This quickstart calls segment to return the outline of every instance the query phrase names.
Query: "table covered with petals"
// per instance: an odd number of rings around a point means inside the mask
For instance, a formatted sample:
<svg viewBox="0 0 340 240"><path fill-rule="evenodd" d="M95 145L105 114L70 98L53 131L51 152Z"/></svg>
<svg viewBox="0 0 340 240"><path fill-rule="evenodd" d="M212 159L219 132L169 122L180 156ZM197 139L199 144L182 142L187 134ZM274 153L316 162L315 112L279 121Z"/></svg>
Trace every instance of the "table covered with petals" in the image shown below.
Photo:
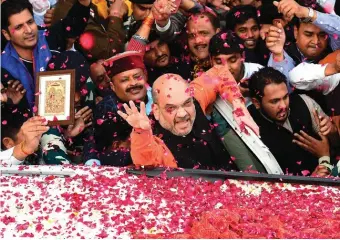
<svg viewBox="0 0 340 240"><path fill-rule="evenodd" d="M67 166L77 174L67 177L60 177L52 175L42 176L25 176L5 175L1 176L0 221L0 237L6 239L21 237L64 239L133 238L296 238L340 238L340 188L336 186L323 186L231 180L209 182L204 180L180 177L174 178L137 176L128 174L124 168ZM34 166L25 166L20 169L34 169Z"/></svg>

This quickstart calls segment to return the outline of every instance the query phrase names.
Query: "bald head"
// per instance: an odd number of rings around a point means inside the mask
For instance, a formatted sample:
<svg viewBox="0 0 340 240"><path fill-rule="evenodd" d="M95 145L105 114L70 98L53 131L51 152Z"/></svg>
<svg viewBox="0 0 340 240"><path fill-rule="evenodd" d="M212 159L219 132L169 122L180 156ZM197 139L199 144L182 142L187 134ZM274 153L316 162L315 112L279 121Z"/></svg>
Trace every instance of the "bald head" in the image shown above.
<svg viewBox="0 0 340 240"><path fill-rule="evenodd" d="M154 82L153 87L153 112L156 120L158 120L161 126L169 131L173 134L178 136L182 136L186 135L190 133L192 129L196 115L196 113L193 96L192 98L188 82L186 81L180 76L176 74L165 74L160 77Z"/></svg>
<svg viewBox="0 0 340 240"><path fill-rule="evenodd" d="M179 94L183 95L182 94L186 95L188 92L189 83L180 76L181 75L174 74L168 73L170 74L165 74L157 78L152 87L153 102L155 103L159 103L159 100L165 97L169 98L177 96Z"/></svg>

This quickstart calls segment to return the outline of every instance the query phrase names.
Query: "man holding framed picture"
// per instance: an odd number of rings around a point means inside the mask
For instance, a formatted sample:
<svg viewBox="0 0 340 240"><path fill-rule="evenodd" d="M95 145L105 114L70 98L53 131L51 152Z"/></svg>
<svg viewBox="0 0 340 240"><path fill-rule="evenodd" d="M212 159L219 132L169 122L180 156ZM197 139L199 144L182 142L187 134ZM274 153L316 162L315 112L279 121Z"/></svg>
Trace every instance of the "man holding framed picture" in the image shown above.
<svg viewBox="0 0 340 240"><path fill-rule="evenodd" d="M1 29L2 33L8 42L1 57L1 67L5 68L15 79L20 80L27 92L26 99L30 107L33 109L35 97L35 79L38 72L45 71L48 61L52 58L53 52L66 50L66 39L72 36L75 37L80 35L83 31L87 23L90 12L89 6L92 0L79 0L68 13L67 17L45 31L39 30L37 25L34 20L32 6L28 0L12 0L10 1L4 1L1 5L2 16L1 21Z"/></svg>

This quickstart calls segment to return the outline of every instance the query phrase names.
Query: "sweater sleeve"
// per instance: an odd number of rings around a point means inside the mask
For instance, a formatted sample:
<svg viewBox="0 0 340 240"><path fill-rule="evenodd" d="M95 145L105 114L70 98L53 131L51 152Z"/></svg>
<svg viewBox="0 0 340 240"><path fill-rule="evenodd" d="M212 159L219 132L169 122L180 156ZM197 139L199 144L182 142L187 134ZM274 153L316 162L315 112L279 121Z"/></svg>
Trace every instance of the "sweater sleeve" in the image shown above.
<svg viewBox="0 0 340 240"><path fill-rule="evenodd" d="M216 68L211 68L204 74L203 74L190 83L190 86L194 92L195 99L199 102L202 109L205 113L210 105L214 103L216 99L217 93L224 99L228 101L232 104L235 99L242 98L242 95L235 80L229 71L224 71L220 67L221 72Z"/></svg>
<svg viewBox="0 0 340 240"><path fill-rule="evenodd" d="M76 1L64 19L58 21L53 25L49 29L45 35L51 50L55 50L62 51L66 50L66 40L69 38L77 38L83 33L89 19L90 15L90 8L83 5Z"/></svg>
<svg viewBox="0 0 340 240"><path fill-rule="evenodd" d="M89 23L89 24L84 32L88 33L93 36L94 40L94 46L89 50L84 49L80 46L84 52L90 55L93 60L105 59L109 58L118 53L123 51L125 40L125 33L123 27L123 23L121 19L113 16L114 17L109 17L108 21L108 25L105 31L102 26L95 23Z"/></svg>
<svg viewBox="0 0 340 240"><path fill-rule="evenodd" d="M161 166L177 168L177 164L172 154L165 144L162 141L162 140L152 134L152 130L148 131L139 129L134 129L131 134L131 154L133 162L137 166L155 166L153 167Z"/></svg>

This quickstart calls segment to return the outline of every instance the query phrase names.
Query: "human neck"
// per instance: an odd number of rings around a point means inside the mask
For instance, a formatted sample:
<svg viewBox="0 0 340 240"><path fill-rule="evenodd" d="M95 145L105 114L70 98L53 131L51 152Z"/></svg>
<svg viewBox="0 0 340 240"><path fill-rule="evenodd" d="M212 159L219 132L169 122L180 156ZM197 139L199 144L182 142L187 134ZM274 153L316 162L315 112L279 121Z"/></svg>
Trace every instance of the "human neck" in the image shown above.
<svg viewBox="0 0 340 240"><path fill-rule="evenodd" d="M19 47L13 44L13 46L17 52L19 56L20 57L27 60L33 60L33 49L28 49Z"/></svg>

